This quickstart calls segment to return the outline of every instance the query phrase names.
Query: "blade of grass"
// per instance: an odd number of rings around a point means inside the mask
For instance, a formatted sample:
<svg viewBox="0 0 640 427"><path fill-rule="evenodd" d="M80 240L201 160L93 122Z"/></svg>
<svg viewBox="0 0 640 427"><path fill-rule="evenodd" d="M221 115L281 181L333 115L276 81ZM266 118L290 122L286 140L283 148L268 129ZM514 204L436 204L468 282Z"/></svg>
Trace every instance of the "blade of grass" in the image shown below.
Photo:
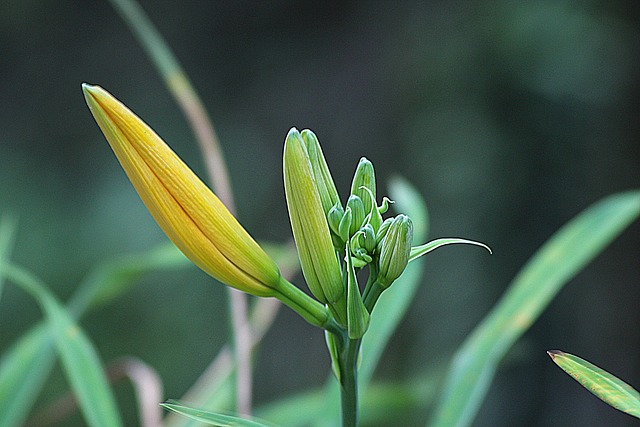
<svg viewBox="0 0 640 427"><path fill-rule="evenodd" d="M554 234L533 256L514 279L499 302L474 330L454 355L439 404L430 422L430 426L466 426L471 423L490 385L498 364L509 348L527 330L562 287L594 258L640 214L640 191L634 191L609 196L588 208Z"/></svg>
<svg viewBox="0 0 640 427"><path fill-rule="evenodd" d="M214 191L232 213L235 212L233 198L227 169L219 142L212 123L201 100L175 56L159 32L155 27L139 4L131 0L109 0L112 6L121 16L157 69L171 94L178 103L196 136Z"/></svg>
<svg viewBox="0 0 640 427"><path fill-rule="evenodd" d="M17 229L17 221L15 217L4 213L0 219L0 267L1 269L2 262L9 259L14 244L15 236ZM3 288L3 278L0 270L0 299L1 299Z"/></svg>
<svg viewBox="0 0 640 427"><path fill-rule="evenodd" d="M181 398L185 401L191 402L202 408L221 410L230 410L234 406L230 397L233 389L235 366L230 345L225 345L219 352L214 360L187 393ZM270 328L281 305L279 301L274 299L257 299L253 306L249 317L252 333L251 349L253 350L260 342L265 334ZM261 245L280 267L282 276L290 279L300 268L295 247L292 241L287 244L278 244L261 242ZM165 427L192 427L198 425L196 421L187 419L171 413L164 421Z"/></svg>
<svg viewBox="0 0 640 427"><path fill-rule="evenodd" d="M205 107L174 54L139 4L133 0L109 0L112 5L128 26L156 67L170 92L177 102L195 134L214 191L231 212L235 214L235 205L229 177L222 150L214 128ZM251 413L252 397L251 345L252 339L247 316L248 310L247 295L232 288L228 288L231 322L236 362L236 403L238 412L247 414Z"/></svg>
<svg viewBox="0 0 640 427"><path fill-rule="evenodd" d="M40 323L21 336L19 340L3 353L0 364L0 427L6 427L22 425L48 376L55 360L55 354L51 332L45 323ZM68 305L68 311L77 319L89 309L107 303L128 290L132 284L144 274L156 270L180 268L192 265L173 244L165 244L139 254L129 254L125 257L103 263L93 270L81 284ZM0 280L4 279L0 263Z"/></svg>
<svg viewBox="0 0 640 427"><path fill-rule="evenodd" d="M593 394L600 399L609 405L636 418L640 418L640 393L628 384L606 371L577 356L557 350L547 351L552 360L564 371L572 377Z"/></svg>
<svg viewBox="0 0 640 427"><path fill-rule="evenodd" d="M0 415L0 427L10 427L23 425L25 420L52 368L55 360L55 354L52 348L53 339L49 329L46 324L39 324L27 333L23 334L19 341L15 344L5 353L0 361Z"/></svg>
<svg viewBox="0 0 640 427"><path fill-rule="evenodd" d="M67 311L46 288L44 284L27 272L10 264L4 264L5 271L7 278L24 289L37 300L45 314L54 337L58 354L61 359L65 373L79 401L85 420L90 426L99 427L117 427L122 425L115 401L107 382L101 362L95 348Z"/></svg>
<svg viewBox="0 0 640 427"><path fill-rule="evenodd" d="M241 427L275 427L275 425L266 423L262 421L258 421L246 419L235 416L228 415L201 410L187 406L175 401L170 401L161 404L162 407L208 425L211 425L221 427L232 427L236 426Z"/></svg>

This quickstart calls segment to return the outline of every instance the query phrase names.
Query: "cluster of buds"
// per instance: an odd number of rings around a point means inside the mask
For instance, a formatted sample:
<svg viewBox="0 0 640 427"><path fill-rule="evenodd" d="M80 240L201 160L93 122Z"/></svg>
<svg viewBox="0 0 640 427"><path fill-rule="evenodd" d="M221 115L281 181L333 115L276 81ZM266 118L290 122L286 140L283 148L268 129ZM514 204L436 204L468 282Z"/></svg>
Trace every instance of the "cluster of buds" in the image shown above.
<svg viewBox="0 0 640 427"><path fill-rule="evenodd" d="M390 200L384 197L380 207L376 200L377 189L373 164L364 157L360 159L353 178L349 197L343 205L340 199L317 138L310 130L299 131L293 127L286 136L284 152L284 175L285 191L292 228L304 276L311 292L318 299L328 305L337 321L348 330L350 338L361 338L366 331L369 315L381 291L387 288L402 274L410 259L413 230L411 219L403 214L383 220L382 215L388 211ZM363 291L358 287L356 271L369 266L369 279ZM368 301L366 295L372 295Z"/></svg>
<svg viewBox="0 0 640 427"><path fill-rule="evenodd" d="M161 228L180 250L201 269L221 282L256 296L277 298L290 307L311 323L333 333L348 334L349 339L360 339L367 330L370 315L378 298L403 272L410 261L442 245L453 243L478 243L461 239L440 239L418 247L412 247L412 223L410 218L402 214L383 220L382 215L388 210L390 201L385 197L378 206L375 173L372 163L365 158L360 159L354 175L349 196L343 206L316 135L309 130L290 129L284 144L283 167L284 183L289 216L303 274L313 298L283 278L276 264L240 224L224 205L154 131L125 106L102 88L84 84L83 89L86 101L95 119L139 195ZM363 290L358 284L357 271L367 267L370 276Z"/></svg>

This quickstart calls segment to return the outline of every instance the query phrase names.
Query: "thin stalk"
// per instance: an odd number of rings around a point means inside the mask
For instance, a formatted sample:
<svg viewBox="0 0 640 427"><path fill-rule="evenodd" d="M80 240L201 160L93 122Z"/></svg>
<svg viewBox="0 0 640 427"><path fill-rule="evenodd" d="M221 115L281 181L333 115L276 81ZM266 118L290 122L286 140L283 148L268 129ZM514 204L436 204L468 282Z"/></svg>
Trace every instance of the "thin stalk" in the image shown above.
<svg viewBox="0 0 640 427"><path fill-rule="evenodd" d="M124 20L156 67L170 92L181 108L194 133L204 160L211 184L214 191L231 212L236 212L229 177L221 148L215 130L203 104L176 58L162 37L144 11L134 0L108 0ZM247 320L247 295L228 287L234 344L237 362L236 393L238 413L251 414L252 386L252 379L250 353L251 332Z"/></svg>
<svg viewBox="0 0 640 427"><path fill-rule="evenodd" d="M339 359L340 373L341 408L342 418L342 427L358 427L358 381L357 377L358 369L358 359L361 343L361 339L349 339L345 330L339 341L338 355Z"/></svg>

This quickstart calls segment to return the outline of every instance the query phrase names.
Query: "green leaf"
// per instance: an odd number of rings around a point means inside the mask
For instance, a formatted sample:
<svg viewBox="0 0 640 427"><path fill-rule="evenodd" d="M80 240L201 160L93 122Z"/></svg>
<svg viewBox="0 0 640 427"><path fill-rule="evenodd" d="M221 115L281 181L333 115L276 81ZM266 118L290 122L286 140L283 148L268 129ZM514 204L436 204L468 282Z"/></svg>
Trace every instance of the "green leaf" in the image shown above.
<svg viewBox="0 0 640 427"><path fill-rule="evenodd" d="M619 410L640 419L640 393L633 388L628 384L604 370L577 356L557 350L553 350L547 352L553 361L563 370L577 381L585 388L597 397L609 405Z"/></svg>
<svg viewBox="0 0 640 427"><path fill-rule="evenodd" d="M5 427L22 425L25 420L52 368L55 358L52 334L45 321L22 335L20 339L4 352L0 361L0 426ZM143 274L154 270L178 268L192 265L173 244L168 243L139 254L128 254L124 257L101 264L95 268L81 284L68 305L68 312L78 317L91 307L107 303L130 288L132 284ZM0 262L0 280L4 279L3 266Z"/></svg>
<svg viewBox="0 0 640 427"><path fill-rule="evenodd" d="M443 393L430 424L434 426L466 426L471 423L490 385L498 364L509 348L533 323L563 286L592 260L640 214L640 191L633 191L610 196L596 203L584 211L554 234L534 255L514 279L499 302L467 338L455 355L450 366Z"/></svg>
<svg viewBox="0 0 640 427"><path fill-rule="evenodd" d="M275 427L275 424L268 424L262 421L249 420L235 416L216 413L189 407L175 401L169 401L159 405L169 410L206 424L221 427Z"/></svg>
<svg viewBox="0 0 640 427"><path fill-rule="evenodd" d="M2 268L2 263L9 259L11 251L12 251L17 227L17 221L15 217L5 214L0 219L0 269ZM0 271L0 297L2 296L3 284L3 278L1 270Z"/></svg>
<svg viewBox="0 0 640 427"><path fill-rule="evenodd" d="M23 425L25 420L52 368L55 361L55 354L53 350L53 337L46 323L37 326L21 337L19 341L15 344L5 353L0 361L0 419L0 427L6 427Z"/></svg>
<svg viewBox="0 0 640 427"><path fill-rule="evenodd" d="M350 243L346 242L347 278L347 309L348 331L348 335L350 339L360 339L366 333L370 319L369 313L365 307L359 289L356 275L351 256L350 247Z"/></svg>
<svg viewBox="0 0 640 427"><path fill-rule="evenodd" d="M4 268L8 278L28 292L37 300L45 314L54 337L58 353L61 359L64 370L78 400L86 421L90 426L101 427L122 426L116 406L115 401L110 389L97 353L90 341L74 321L71 316L47 289L45 285L27 272L10 264L5 264Z"/></svg>
<svg viewBox="0 0 640 427"><path fill-rule="evenodd" d="M465 239L457 238L441 238L426 243L422 245L416 247L412 247L411 249L409 261L412 261L438 248L446 245L455 244L466 244L479 246L484 248L491 254L492 252L490 248L486 245L480 242Z"/></svg>

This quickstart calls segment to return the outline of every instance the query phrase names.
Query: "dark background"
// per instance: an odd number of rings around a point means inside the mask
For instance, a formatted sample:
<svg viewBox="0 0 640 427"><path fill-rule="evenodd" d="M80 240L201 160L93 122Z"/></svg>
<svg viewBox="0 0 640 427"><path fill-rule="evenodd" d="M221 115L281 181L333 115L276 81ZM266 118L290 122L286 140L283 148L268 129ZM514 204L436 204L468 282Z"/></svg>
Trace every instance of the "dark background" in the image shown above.
<svg viewBox="0 0 640 427"><path fill-rule="evenodd" d="M365 155L374 162L381 187L393 173L407 177L425 198L431 213L431 237L461 236L489 243L495 255L470 247L448 247L428 256L423 286L383 359L378 379L411 379L431 364L445 361L492 305L521 266L554 231L587 206L608 194L637 187L640 180L639 113L639 14L635 1L501 1L462 2L150 1L141 2L182 63L213 118L228 161L241 222L258 239L285 241L290 238L281 174L282 143L291 125L316 131L341 194L345 196L358 158ZM79 86L83 82L102 85L139 114L204 178L205 172L191 132L154 68L117 14L105 1L0 1L0 210L20 216L14 260L40 276L64 301L94 264L113 256L151 247L166 240L130 186L87 109ZM555 347L582 356L640 387L640 265L639 224L635 224L568 285L507 357L474 424L479 426L632 425L633 419L601 404L553 365L544 351ZM225 289L195 270L150 275L125 296L81 321L106 361L128 353L142 358L161 372L168 397L178 398L211 360L228 336ZM322 384L330 371L322 334L284 309L259 352L255 383L257 403ZM6 286L0 302L0 350L5 348L41 316L37 305L14 286ZM43 404L67 389L61 373L54 374L42 398ZM426 404L409 416L422 426L430 410Z"/></svg>

